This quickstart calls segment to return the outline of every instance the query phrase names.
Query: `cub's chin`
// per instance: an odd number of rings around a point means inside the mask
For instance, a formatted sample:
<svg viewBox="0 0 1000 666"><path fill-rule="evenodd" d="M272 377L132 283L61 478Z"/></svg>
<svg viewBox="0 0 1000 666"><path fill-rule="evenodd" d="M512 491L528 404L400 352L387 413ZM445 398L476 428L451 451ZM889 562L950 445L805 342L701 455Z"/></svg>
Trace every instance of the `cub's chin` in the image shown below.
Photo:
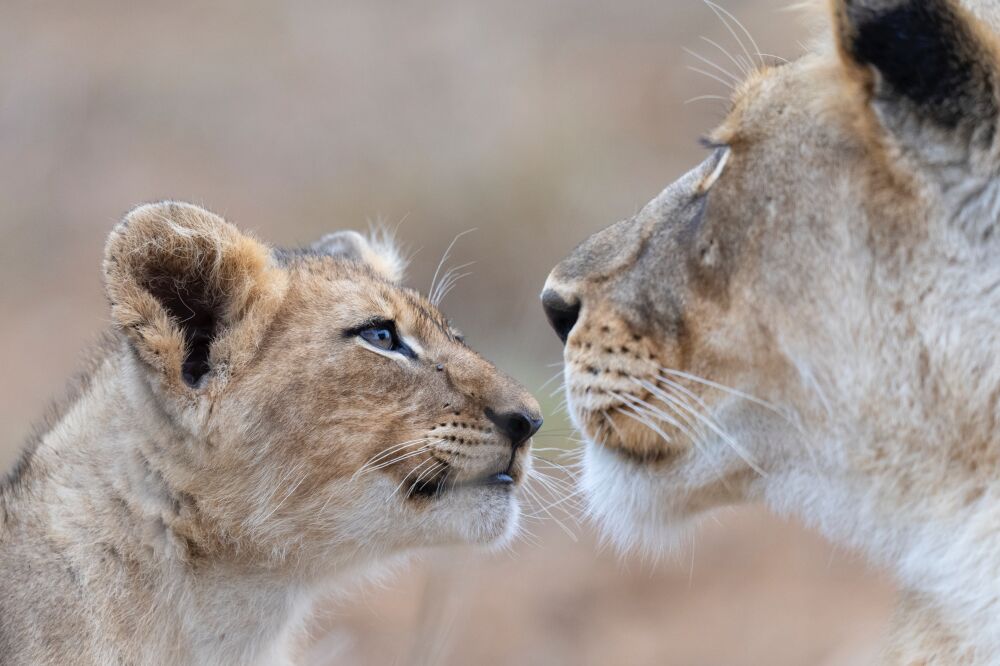
<svg viewBox="0 0 1000 666"><path fill-rule="evenodd" d="M520 526L521 511L516 488L511 488L505 495L501 493L490 498L488 509L483 511L477 524L471 534L470 543L478 544L493 549L500 549L511 543L517 536Z"/></svg>
<svg viewBox="0 0 1000 666"><path fill-rule="evenodd" d="M473 485L450 489L436 497L427 499L433 504L427 508L429 520L441 526L444 533L443 541L484 546L491 548L502 548L511 542L518 534L521 512L518 496L519 484L497 484L493 485Z"/></svg>
<svg viewBox="0 0 1000 666"><path fill-rule="evenodd" d="M694 521L692 512L682 505L683 486L672 484L657 467L631 458L603 445L588 441L585 446L582 475L579 482L588 506L588 514L596 522L604 537L623 552L635 550L655 555L676 550L689 541Z"/></svg>

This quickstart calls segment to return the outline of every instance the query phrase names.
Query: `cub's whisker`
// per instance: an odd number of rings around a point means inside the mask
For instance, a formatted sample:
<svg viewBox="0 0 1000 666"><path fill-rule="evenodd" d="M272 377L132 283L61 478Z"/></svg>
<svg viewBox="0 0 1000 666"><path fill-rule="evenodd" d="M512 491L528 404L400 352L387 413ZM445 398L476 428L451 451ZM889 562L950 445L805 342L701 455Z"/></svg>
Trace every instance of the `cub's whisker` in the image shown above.
<svg viewBox="0 0 1000 666"><path fill-rule="evenodd" d="M365 473L376 471L396 464L402 461L422 454L432 449L435 444L440 443L440 439L436 442L431 442L426 444L415 450L410 451L382 462L377 465L366 468ZM357 478L358 474L356 472L352 479Z"/></svg>
<svg viewBox="0 0 1000 666"><path fill-rule="evenodd" d="M430 441L432 438L424 437L406 441L393 445L377 453L366 461L355 473L352 477L352 480L367 470L370 466L378 463L384 459L408 447L413 445Z"/></svg>
<svg viewBox="0 0 1000 666"><path fill-rule="evenodd" d="M427 469L418 476L410 486L407 492L408 494L412 494L416 488L418 488L421 482L425 477L428 479L432 478L434 474L440 472L447 465L441 461L437 461L436 464Z"/></svg>

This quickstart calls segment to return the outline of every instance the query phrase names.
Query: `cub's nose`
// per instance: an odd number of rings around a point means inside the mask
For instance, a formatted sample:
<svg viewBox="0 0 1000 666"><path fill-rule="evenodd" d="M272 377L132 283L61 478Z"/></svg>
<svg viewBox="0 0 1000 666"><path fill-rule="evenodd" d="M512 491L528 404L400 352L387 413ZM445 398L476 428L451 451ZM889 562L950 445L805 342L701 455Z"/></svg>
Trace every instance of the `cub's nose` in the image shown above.
<svg viewBox="0 0 1000 666"><path fill-rule="evenodd" d="M543 419L539 416L531 413L518 411L501 413L497 413L488 408L484 411L488 419L498 428L500 432L507 436L516 450L526 442L539 430L543 423Z"/></svg>
<svg viewBox="0 0 1000 666"><path fill-rule="evenodd" d="M581 308L581 302L577 299L573 299L571 303L553 289L546 289L541 296L544 310L550 324L561 341L565 344L571 331L578 320Z"/></svg>

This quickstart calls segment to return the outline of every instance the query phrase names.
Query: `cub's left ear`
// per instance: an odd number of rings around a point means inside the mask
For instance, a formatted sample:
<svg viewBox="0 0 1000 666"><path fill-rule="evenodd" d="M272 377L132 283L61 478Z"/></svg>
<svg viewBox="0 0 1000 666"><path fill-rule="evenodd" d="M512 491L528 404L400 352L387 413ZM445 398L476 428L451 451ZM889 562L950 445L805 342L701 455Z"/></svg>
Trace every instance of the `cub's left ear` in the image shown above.
<svg viewBox="0 0 1000 666"><path fill-rule="evenodd" d="M367 237L355 231L339 231L325 236L311 246L311 250L329 255L353 260L367 265L394 284L402 281L407 263L393 240L386 231L376 231Z"/></svg>
<svg viewBox="0 0 1000 666"><path fill-rule="evenodd" d="M128 213L109 235L103 263L106 289L111 305L111 320L151 372L172 392L187 396L206 387L209 379L217 379L213 386L222 387L228 376L246 366L255 355L281 303L287 284L286 274L273 263L271 249L210 212L190 204L167 201L141 206Z"/></svg>
<svg viewBox="0 0 1000 666"><path fill-rule="evenodd" d="M986 25L952 0L834 0L838 44L843 60L861 79L880 122L907 149L914 150L924 159L934 162L950 161L954 156L952 149L988 149L993 143L998 113L996 38Z"/></svg>

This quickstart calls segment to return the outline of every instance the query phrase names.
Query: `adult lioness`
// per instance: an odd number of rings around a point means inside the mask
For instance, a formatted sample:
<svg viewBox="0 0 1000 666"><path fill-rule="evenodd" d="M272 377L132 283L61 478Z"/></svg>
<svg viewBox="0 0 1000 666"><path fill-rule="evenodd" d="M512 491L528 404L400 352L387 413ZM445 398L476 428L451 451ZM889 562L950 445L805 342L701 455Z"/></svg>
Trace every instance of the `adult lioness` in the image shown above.
<svg viewBox="0 0 1000 666"><path fill-rule="evenodd" d="M138 207L111 233L103 266L114 329L73 396L0 487L0 657L4 664L282 663L289 632L320 585L405 549L439 543L501 543L515 531L519 514L516 487L527 472L529 439L541 424L537 403L523 388L468 348L437 309L417 293L399 286L400 261L392 248L350 232L332 234L306 250L273 250L214 215L189 204L163 203Z"/></svg>
<svg viewBox="0 0 1000 666"><path fill-rule="evenodd" d="M551 272L542 298L549 317L565 344L566 386L573 419L588 437L582 482L593 515L618 542L661 548L689 518L726 503L762 499L778 511L799 514L831 538L861 549L896 573L904 592L887 661L895 663L997 663L1000 659L1000 432L1000 191L998 3L962 7L948 0L840 0L833 3L831 42L785 66L762 67L737 89L727 119L705 140L712 154L632 217L589 238Z"/></svg>

